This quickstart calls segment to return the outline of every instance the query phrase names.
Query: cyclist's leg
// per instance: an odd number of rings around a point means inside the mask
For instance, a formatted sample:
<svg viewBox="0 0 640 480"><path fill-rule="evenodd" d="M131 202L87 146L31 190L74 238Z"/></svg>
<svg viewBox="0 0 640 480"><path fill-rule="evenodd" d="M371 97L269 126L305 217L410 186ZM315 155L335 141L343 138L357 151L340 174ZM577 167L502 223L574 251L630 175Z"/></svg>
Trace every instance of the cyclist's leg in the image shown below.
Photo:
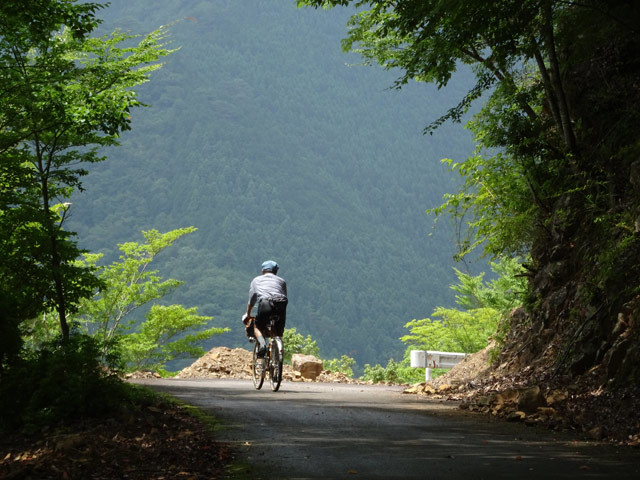
<svg viewBox="0 0 640 480"><path fill-rule="evenodd" d="M259 356L264 356L264 355L266 351L267 344L265 338L258 327L254 327L254 330L255 338L260 349L258 353Z"/></svg>
<svg viewBox="0 0 640 480"><path fill-rule="evenodd" d="M276 328L277 336L282 337L285 329L286 321L286 304L285 304L279 308L277 313L279 317L278 324L277 322Z"/></svg>
<svg viewBox="0 0 640 480"><path fill-rule="evenodd" d="M257 314L255 318L255 322L254 331L258 344L260 347L260 353L261 357L266 352L267 346L267 342L262 332L266 331L267 324L269 317L271 314L271 308L269 302L262 299L258 300L258 308Z"/></svg>

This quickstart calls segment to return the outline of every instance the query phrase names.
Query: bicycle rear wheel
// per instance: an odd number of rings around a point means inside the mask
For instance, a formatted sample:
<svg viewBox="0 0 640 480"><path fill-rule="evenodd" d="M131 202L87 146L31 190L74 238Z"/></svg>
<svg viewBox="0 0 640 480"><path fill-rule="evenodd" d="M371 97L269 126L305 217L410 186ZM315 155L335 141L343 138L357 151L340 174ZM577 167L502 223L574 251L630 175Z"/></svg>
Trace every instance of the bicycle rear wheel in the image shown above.
<svg viewBox="0 0 640 480"><path fill-rule="evenodd" d="M259 343L257 340L254 344L253 355L253 366L252 370L253 376L253 383L255 388L259 390L262 386L264 381L265 369L265 360L264 356L261 358L258 357Z"/></svg>
<svg viewBox="0 0 640 480"><path fill-rule="evenodd" d="M269 363L269 373L271 389L275 392L279 389L282 381L283 361L283 353L282 342L280 338L276 338L271 341L271 353Z"/></svg>

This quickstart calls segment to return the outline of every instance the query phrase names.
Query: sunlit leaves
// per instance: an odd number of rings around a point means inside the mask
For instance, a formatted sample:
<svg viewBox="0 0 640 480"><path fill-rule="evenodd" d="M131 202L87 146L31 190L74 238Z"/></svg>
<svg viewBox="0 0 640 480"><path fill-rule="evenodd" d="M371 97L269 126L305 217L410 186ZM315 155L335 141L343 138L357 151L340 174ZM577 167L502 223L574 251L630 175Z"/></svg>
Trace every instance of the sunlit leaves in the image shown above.
<svg viewBox="0 0 640 480"><path fill-rule="evenodd" d="M506 313L521 304L526 285L525 281L521 274L523 269L516 260L503 259L491 264L492 270L498 275L497 279L487 282L483 280L484 274L473 276L456 270L459 283L451 287L456 293L456 302L459 308L449 308L439 307L434 310L432 317L408 322L405 326L411 333L400 338L408 345L408 349L450 351L466 353L474 353L487 346L489 338L496 333L499 323Z"/></svg>
<svg viewBox="0 0 640 480"><path fill-rule="evenodd" d="M129 326L122 324L126 317L140 307L163 297L183 283L175 279L162 280L157 271L148 268L158 254L181 237L196 230L193 226L171 231L163 234L155 230L143 231L146 243L129 242L119 245L122 254L118 260L109 265L97 267L101 254L89 254L84 257L87 264L98 268L98 275L105 287L91 299L81 300L80 316L91 334L99 332L103 342L107 342L115 335L123 332Z"/></svg>
<svg viewBox="0 0 640 480"><path fill-rule="evenodd" d="M283 335L284 353L285 351L284 361L289 363L293 354L296 353L318 356L319 354L319 348L316 341L309 335L305 337L294 327L285 329Z"/></svg>
<svg viewBox="0 0 640 480"><path fill-rule="evenodd" d="M218 328L214 327L203 330L199 329L208 324L213 317L199 316L195 307L185 308L180 305L163 306L154 305L147 314L144 321L135 332L122 337L123 359L131 370L150 369L157 370L162 368L167 361L180 358L196 358L204 355L204 350L198 344L214 335L222 334L230 329ZM192 330L199 330L190 334L184 333Z"/></svg>
<svg viewBox="0 0 640 480"><path fill-rule="evenodd" d="M228 329L212 327L204 329L212 318L198 315L196 308L186 308L180 305L163 306L155 303L184 282L173 279L163 280L158 271L148 268L156 256L183 236L197 230L193 226L161 233L156 230L142 231L146 243L130 242L119 245L122 254L118 260L107 266L98 267L98 276L105 286L91 299L85 299L81 301L79 318L88 332L96 336L104 347L103 351L107 353L117 343L129 369L160 369L168 360L201 356L204 352L199 345L204 340L212 336L226 332ZM102 257L102 254L89 254L85 256L85 263L95 267ZM151 304L150 310L142 318L133 315L139 308Z"/></svg>

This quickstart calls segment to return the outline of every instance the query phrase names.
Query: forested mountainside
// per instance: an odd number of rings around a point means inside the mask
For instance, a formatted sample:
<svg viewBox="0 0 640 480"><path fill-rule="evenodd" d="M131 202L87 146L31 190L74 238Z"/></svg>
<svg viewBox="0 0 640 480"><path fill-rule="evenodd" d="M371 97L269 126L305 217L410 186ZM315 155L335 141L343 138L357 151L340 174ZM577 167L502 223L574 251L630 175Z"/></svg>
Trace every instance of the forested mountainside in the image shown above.
<svg viewBox="0 0 640 480"><path fill-rule="evenodd" d="M121 146L106 151L108 161L93 166L83 183L86 190L74 197L69 221L82 247L115 258L118 243L143 240L140 231L151 229L165 231L192 225L199 229L162 254L157 265L161 275L185 281L166 301L198 307L200 314L213 316L215 326L232 326L232 332L218 336L205 347L245 345L240 319L247 300L248 284L265 258L278 260L290 294L288 325L317 340L324 358L348 354L362 363L382 363L401 356L404 349L398 338L405 333L404 323L429 315L435 306L452 304L454 236L447 227L432 234L433 220L424 211L440 203L443 192L455 190L454 180L440 164L441 157L463 160L472 148L469 134L459 125L444 126L431 136L422 134L424 126L445 112L464 94L467 80L464 75L444 90L414 85L399 91L389 89L395 76L378 68L350 66L361 59L339 49L349 11L321 12L297 9L294 1L258 1L114 0L100 15L104 32L117 28L140 34L175 21L170 27L173 52L151 82L139 89L141 100L153 107L134 112L132 131L124 133Z"/></svg>

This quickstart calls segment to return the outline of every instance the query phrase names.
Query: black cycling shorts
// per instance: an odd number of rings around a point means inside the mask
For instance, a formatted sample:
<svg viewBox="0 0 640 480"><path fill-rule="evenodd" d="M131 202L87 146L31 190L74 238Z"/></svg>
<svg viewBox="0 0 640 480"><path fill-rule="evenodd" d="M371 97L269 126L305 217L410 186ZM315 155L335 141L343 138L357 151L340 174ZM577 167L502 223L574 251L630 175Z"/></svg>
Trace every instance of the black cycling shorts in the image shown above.
<svg viewBox="0 0 640 480"><path fill-rule="evenodd" d="M286 309L288 302L286 298L276 300L269 298L261 298L258 302L258 309L256 317L256 327L264 334L266 334L266 328L269 318L273 315L277 315L279 318L275 325L276 335L278 336L282 336L285 328L286 320Z"/></svg>

